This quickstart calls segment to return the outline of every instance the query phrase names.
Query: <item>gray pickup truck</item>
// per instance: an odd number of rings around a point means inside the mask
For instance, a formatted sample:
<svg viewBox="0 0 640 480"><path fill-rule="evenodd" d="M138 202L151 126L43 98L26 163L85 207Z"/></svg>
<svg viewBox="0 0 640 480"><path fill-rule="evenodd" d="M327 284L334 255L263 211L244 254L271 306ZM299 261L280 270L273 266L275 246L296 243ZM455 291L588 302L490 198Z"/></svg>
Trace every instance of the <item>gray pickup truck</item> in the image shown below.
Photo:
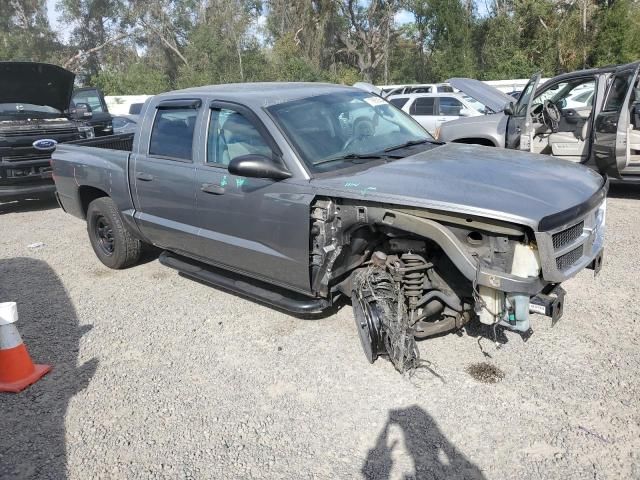
<svg viewBox="0 0 640 480"><path fill-rule="evenodd" d="M183 274L297 314L315 314L330 308L341 297L350 297L363 349L370 362L387 354L400 372L415 365L418 357L415 340L460 328L472 319L530 333L529 313L537 312L557 320L562 313L563 291L559 284L586 267L598 271L602 261L608 181L588 168L540 155L468 145L438 143L410 117L378 96L354 88L327 84L277 83L210 86L161 94L146 101L137 133L59 145L52 160L60 204L65 211L87 221L88 235L97 257L111 269L135 265L145 243L164 249L159 261Z"/></svg>

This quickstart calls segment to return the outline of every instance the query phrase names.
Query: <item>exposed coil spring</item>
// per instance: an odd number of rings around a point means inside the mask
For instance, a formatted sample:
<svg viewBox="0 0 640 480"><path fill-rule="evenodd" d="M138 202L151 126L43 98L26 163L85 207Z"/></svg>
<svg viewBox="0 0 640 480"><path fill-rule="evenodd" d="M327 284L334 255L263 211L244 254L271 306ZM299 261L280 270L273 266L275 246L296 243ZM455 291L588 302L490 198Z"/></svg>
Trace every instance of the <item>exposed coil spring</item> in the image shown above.
<svg viewBox="0 0 640 480"><path fill-rule="evenodd" d="M410 253L405 253L400 257L405 266L402 281L404 294L407 299L410 309L414 309L424 289L425 271L429 264L422 256Z"/></svg>

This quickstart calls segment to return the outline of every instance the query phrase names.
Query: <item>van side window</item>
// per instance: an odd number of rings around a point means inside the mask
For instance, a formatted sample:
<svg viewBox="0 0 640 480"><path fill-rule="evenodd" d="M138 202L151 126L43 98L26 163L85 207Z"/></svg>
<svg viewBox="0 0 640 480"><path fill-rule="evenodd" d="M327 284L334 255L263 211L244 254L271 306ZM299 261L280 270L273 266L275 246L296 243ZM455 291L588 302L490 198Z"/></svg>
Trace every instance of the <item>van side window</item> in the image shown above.
<svg viewBox="0 0 640 480"><path fill-rule="evenodd" d="M207 141L207 164L211 164L226 167L233 158L251 154L257 154L272 158L272 150L257 129L247 118L237 111L222 108L211 110L208 136Z"/></svg>
<svg viewBox="0 0 640 480"><path fill-rule="evenodd" d="M152 130L149 151L149 155L185 160L192 160L192 150L194 131L198 111L192 108L177 108L175 109L158 109L156 115Z"/></svg>

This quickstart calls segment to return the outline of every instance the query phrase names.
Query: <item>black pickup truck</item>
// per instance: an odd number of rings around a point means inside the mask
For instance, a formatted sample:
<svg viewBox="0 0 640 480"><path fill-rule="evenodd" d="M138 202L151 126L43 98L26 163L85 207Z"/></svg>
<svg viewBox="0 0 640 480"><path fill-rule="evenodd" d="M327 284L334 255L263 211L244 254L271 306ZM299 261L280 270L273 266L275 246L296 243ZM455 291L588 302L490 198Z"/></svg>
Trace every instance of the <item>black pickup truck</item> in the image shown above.
<svg viewBox="0 0 640 480"><path fill-rule="evenodd" d="M51 154L57 143L94 137L93 128L84 121L92 117L87 105L79 103L72 113L69 109L75 75L59 66L30 62L0 62L0 200L41 194L55 191L50 162Z"/></svg>

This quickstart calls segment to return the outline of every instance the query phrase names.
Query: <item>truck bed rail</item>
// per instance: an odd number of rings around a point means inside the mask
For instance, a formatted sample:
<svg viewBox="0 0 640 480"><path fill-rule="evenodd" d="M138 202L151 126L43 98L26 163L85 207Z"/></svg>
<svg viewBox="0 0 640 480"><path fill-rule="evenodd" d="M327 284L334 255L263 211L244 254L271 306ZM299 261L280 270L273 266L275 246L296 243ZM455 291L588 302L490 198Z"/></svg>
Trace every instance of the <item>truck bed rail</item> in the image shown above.
<svg viewBox="0 0 640 480"><path fill-rule="evenodd" d="M134 135L133 133L127 133L125 134L112 135L103 137L98 137L90 139L84 139L68 142L65 143L68 145L79 145L114 150L127 151L132 152Z"/></svg>

